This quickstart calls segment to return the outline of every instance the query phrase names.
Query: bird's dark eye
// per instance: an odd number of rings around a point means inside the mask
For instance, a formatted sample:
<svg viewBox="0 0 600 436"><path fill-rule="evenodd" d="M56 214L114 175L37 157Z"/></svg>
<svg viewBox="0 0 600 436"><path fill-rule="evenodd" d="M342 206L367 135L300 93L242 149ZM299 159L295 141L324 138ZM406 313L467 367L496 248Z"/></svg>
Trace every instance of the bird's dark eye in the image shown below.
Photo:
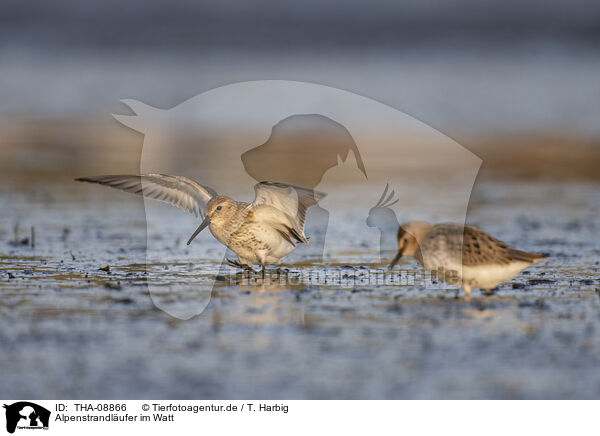
<svg viewBox="0 0 600 436"><path fill-rule="evenodd" d="M218 210L218 211L222 209L222 206L217 206L216 210Z"/></svg>

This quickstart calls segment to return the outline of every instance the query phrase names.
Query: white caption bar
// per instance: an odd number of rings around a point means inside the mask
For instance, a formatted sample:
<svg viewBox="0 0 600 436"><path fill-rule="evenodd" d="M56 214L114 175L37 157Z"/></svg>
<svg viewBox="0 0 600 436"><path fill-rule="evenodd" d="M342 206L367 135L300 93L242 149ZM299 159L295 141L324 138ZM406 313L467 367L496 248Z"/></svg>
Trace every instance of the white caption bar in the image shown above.
<svg viewBox="0 0 600 436"><path fill-rule="evenodd" d="M210 400L182 401L149 400L145 401L86 401L0 400L5 407L0 420L4 434L27 435L43 429L45 436L53 434L68 435L120 433L133 432L151 435L196 430L200 433L277 435L286 434L359 434L462 435L476 435L537 434L552 435L577 434L598 434L596 419L599 401L333 401L214 401Z"/></svg>

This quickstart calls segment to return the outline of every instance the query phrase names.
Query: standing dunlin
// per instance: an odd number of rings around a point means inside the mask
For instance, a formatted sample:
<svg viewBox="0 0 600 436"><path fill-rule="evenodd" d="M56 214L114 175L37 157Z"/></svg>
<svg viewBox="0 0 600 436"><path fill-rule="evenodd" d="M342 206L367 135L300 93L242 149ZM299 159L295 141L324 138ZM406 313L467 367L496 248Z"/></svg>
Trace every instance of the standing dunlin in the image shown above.
<svg viewBox="0 0 600 436"><path fill-rule="evenodd" d="M264 265L278 263L300 243L309 243L304 231L305 216L307 209L322 199L326 194L308 189L276 182L261 182L255 185L255 199L253 203L239 202L225 196L220 196L212 189L187 178L160 174L145 174L143 175L114 175L78 178L77 181L96 183L167 202L203 218L202 222L189 239L188 245L207 225L215 238L238 255L238 262L227 260L233 266L251 268L253 264Z"/></svg>
<svg viewBox="0 0 600 436"><path fill-rule="evenodd" d="M409 222L402 225L398 231L398 252L390 265L391 269L403 255L412 256L426 269L439 278L449 283L462 286L468 298L472 288L479 288L489 292L501 283L513 277L530 265L548 257L544 255L525 252L512 248L480 229L455 223L446 223L433 225L426 222Z"/></svg>

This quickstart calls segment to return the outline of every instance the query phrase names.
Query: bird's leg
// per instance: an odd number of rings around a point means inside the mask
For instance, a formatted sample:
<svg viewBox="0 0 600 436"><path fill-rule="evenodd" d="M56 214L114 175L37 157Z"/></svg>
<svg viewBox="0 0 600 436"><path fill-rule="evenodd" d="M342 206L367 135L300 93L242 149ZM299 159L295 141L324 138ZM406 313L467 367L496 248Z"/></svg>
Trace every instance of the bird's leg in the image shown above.
<svg viewBox="0 0 600 436"><path fill-rule="evenodd" d="M244 268L244 264L243 266L240 262L232 260L228 258L226 258L227 263L231 266L240 268Z"/></svg>
<svg viewBox="0 0 600 436"><path fill-rule="evenodd" d="M464 287L465 293L465 298L467 301L470 300L470 294L471 288L470 286L466 286Z"/></svg>
<svg viewBox="0 0 600 436"><path fill-rule="evenodd" d="M254 269L248 265L246 264L242 264L241 262L232 260L227 258L226 260L229 265L234 267L241 268L244 270L246 270L254 272Z"/></svg>
<svg viewBox="0 0 600 436"><path fill-rule="evenodd" d="M261 274L263 281L265 277L265 266L263 263L262 268Z"/></svg>

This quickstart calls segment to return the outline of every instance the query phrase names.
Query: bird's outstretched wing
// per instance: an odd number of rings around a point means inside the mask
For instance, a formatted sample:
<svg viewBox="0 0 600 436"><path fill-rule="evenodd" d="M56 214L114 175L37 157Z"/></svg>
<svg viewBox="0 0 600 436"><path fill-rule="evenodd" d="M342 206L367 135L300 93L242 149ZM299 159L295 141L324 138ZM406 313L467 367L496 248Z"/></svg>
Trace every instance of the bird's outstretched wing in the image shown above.
<svg viewBox="0 0 600 436"><path fill-rule="evenodd" d="M257 184L254 186L256 196L254 202L249 206L258 218L268 222L280 231L285 239L295 245L293 241L309 243L304 233L304 225L306 216L306 212L308 208L318 203L326 194L314 190L281 183L264 181Z"/></svg>
<svg viewBox="0 0 600 436"><path fill-rule="evenodd" d="M184 177L159 174L144 174L140 175L112 175L76 178L77 181L102 184L114 188L141 195L166 202L203 218L205 214L206 203L217 194L213 189L199 184L192 180Z"/></svg>

